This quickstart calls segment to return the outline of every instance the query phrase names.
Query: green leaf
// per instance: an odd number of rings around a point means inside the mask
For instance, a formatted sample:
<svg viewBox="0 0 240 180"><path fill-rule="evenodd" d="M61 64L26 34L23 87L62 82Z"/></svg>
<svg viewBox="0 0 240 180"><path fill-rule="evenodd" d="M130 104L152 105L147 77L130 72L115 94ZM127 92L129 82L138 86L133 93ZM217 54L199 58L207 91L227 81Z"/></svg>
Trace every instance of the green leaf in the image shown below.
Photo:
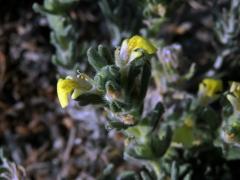
<svg viewBox="0 0 240 180"><path fill-rule="evenodd" d="M119 88L120 86L120 75L119 70L116 66L112 65L108 65L104 67L95 75L94 80L96 82L97 88L99 88L101 90L106 91L106 86L108 82L112 82L111 83L115 88Z"/></svg>
<svg viewBox="0 0 240 180"><path fill-rule="evenodd" d="M105 59L99 55L97 51L93 48L89 48L87 52L88 60L88 61L90 64L97 72L101 70L103 67L108 65L107 61L105 60L107 59Z"/></svg>
<svg viewBox="0 0 240 180"><path fill-rule="evenodd" d="M98 48L98 52L101 57L105 58L108 64L109 65L114 64L114 60L110 51L108 48L102 45L99 45Z"/></svg>
<svg viewBox="0 0 240 180"><path fill-rule="evenodd" d="M109 123L106 128L109 129L113 129L113 128L117 130L127 129L129 126L130 125L126 125L120 122L116 121L110 121L107 123Z"/></svg>
<svg viewBox="0 0 240 180"><path fill-rule="evenodd" d="M152 151L150 146L147 144L139 144L141 145L136 145L134 148L134 154L135 158L144 159L153 159L154 157L154 155Z"/></svg>
<svg viewBox="0 0 240 180"><path fill-rule="evenodd" d="M178 179L179 175L179 167L176 161L173 161L171 167L171 180L178 180L179 178Z"/></svg>
<svg viewBox="0 0 240 180"><path fill-rule="evenodd" d="M179 127L174 130L173 138L173 142L179 143L183 145L183 146L188 148L192 146L194 140L194 136L193 132L194 134L193 128L189 127L185 125L184 125L180 127Z"/></svg>
<svg viewBox="0 0 240 180"><path fill-rule="evenodd" d="M133 171L126 171L121 174L120 175L117 179L120 180L137 180L136 175Z"/></svg>
<svg viewBox="0 0 240 180"><path fill-rule="evenodd" d="M75 99L77 101L79 101L79 105L81 106L85 106L89 104L103 104L104 102L104 101L101 95L92 93L86 93L82 94Z"/></svg>
<svg viewBox="0 0 240 180"><path fill-rule="evenodd" d="M115 113L118 112L120 112L122 109L120 105L115 101L111 101L113 102L109 102L109 106L111 111Z"/></svg>
<svg viewBox="0 0 240 180"><path fill-rule="evenodd" d="M210 107L204 107L200 106L202 107L198 107L196 114L197 112L197 125L204 127L204 126L207 127L213 131L218 128L221 124L221 118L217 112L215 111Z"/></svg>
<svg viewBox="0 0 240 180"><path fill-rule="evenodd" d="M172 136L172 132L170 127L168 125L165 130L165 132L160 138L158 134L154 133L150 134L150 144L152 151L154 154L156 158L162 157L165 153L169 147L171 142Z"/></svg>
<svg viewBox="0 0 240 180"><path fill-rule="evenodd" d="M229 160L240 160L240 152L239 147L231 146L229 146L227 150L227 154L226 159Z"/></svg>
<svg viewBox="0 0 240 180"><path fill-rule="evenodd" d="M150 122L153 128L153 130L155 129L158 123L164 112L164 108L162 103L160 102L158 102L155 107L153 111L151 112L149 116L150 116Z"/></svg>
<svg viewBox="0 0 240 180"><path fill-rule="evenodd" d="M64 2L45 0L44 2L44 6L40 6L39 4L35 3L33 5L33 9L34 11L42 14L49 15L64 14L64 13L69 10L68 9L72 7L76 1L77 0L73 0L68 2Z"/></svg>
<svg viewBox="0 0 240 180"><path fill-rule="evenodd" d="M138 77L141 72L141 69L140 68L135 66L132 64L131 64L129 69L126 82L123 82L127 85L125 87L126 101L132 101L132 95L134 95L138 97L138 96L134 90L136 90L140 91L140 87L135 86L137 85L137 83ZM142 102L142 99L141 100Z"/></svg>
<svg viewBox="0 0 240 180"><path fill-rule="evenodd" d="M140 174L142 179L145 180L152 180L152 178L147 172L143 171L141 171Z"/></svg>
<svg viewBox="0 0 240 180"><path fill-rule="evenodd" d="M141 80L140 94L139 99L143 99L145 98L148 87L149 82L151 77L151 66L149 61L145 61L145 62L142 69Z"/></svg>
<svg viewBox="0 0 240 180"><path fill-rule="evenodd" d="M8 169L4 167L0 167L0 175L3 173L9 172L9 170Z"/></svg>
<svg viewBox="0 0 240 180"><path fill-rule="evenodd" d="M154 159L154 156L149 145L147 144L138 144L134 143L136 144L132 144L128 146L125 152L125 157L126 155L131 157L134 158L143 160L147 160Z"/></svg>

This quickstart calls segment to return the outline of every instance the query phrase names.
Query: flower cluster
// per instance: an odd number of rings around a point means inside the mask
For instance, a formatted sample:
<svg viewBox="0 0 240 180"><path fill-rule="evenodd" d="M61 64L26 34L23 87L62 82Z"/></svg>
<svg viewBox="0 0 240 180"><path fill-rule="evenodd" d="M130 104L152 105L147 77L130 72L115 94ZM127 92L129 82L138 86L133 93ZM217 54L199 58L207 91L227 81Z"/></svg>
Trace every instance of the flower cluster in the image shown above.
<svg viewBox="0 0 240 180"><path fill-rule="evenodd" d="M143 117L144 99L145 98L152 72L150 58L156 53L157 49L150 41L137 35L123 41L120 47L116 48L114 58L108 49L100 44L97 49L91 48L88 51L88 61L95 71L95 75L91 78L83 73L78 74L75 76L69 76L63 79L59 79L57 85L57 91L60 104L64 108L68 106L70 97L81 105L94 104L101 104L107 112L108 127L114 128L118 130L123 130L127 140L125 152L126 157L131 157L140 160L146 160L152 167L155 171L156 179L160 177L159 167L156 167L156 162L161 163L160 158L164 158L168 159L175 147L189 149L193 147L200 146L207 142L212 141L212 136L211 132L205 132L207 128L216 130L221 127L221 138L226 142L238 146L240 142L240 83L236 82L231 82L230 90L223 94L224 86L221 80L209 77L202 80L199 85L197 96L192 97L192 101L190 106L185 106L184 112L178 116L173 112L164 114L164 106L159 102L153 110ZM226 94L226 98L231 104L234 110L233 116L225 118L222 124L218 122L218 116L215 111L210 105ZM171 50L157 56L162 58L161 64L170 69L177 69L178 65L176 66L165 58L172 58L177 59L177 56L169 54ZM172 123L171 118L171 114L176 115L179 121ZM159 120L164 117L165 122L159 126ZM177 75L177 71L172 74ZM213 122L208 122L209 118Z"/></svg>
<svg viewBox="0 0 240 180"><path fill-rule="evenodd" d="M69 101L68 99L70 94L73 100L76 100L82 94L91 92L96 91L102 92L102 96L104 96L107 101L113 102L113 100L119 100L119 96L124 93L118 90L121 82L121 78L118 76L126 77L126 72L123 74L120 73L121 69L125 69L126 71L126 66L130 66L131 62L137 59L141 58L146 55L151 55L156 52L156 48L150 41L140 36L136 35L131 38L124 40L120 48L117 48L115 54L119 58L115 58L116 66L110 64L106 59L101 51L96 52L92 49L89 50L89 63L93 66L97 73L94 79L92 79L85 74L81 73L75 77L67 77L64 79L59 79L57 85L57 91L59 100L62 107L64 108L68 105ZM129 119L130 115L123 116L123 119ZM115 104L117 103L112 103L111 106L119 106ZM108 60L112 62L114 60Z"/></svg>

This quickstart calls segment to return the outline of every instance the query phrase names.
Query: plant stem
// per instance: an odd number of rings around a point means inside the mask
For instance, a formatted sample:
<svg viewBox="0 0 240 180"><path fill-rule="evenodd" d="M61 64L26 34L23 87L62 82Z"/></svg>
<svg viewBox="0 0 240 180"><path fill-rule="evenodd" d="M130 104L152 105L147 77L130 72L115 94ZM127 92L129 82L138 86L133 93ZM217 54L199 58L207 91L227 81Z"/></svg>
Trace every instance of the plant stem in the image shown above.
<svg viewBox="0 0 240 180"><path fill-rule="evenodd" d="M153 161L149 161L149 163L152 167L156 175L157 179L158 180L159 180L161 176L161 172L160 163L158 160L151 160Z"/></svg>

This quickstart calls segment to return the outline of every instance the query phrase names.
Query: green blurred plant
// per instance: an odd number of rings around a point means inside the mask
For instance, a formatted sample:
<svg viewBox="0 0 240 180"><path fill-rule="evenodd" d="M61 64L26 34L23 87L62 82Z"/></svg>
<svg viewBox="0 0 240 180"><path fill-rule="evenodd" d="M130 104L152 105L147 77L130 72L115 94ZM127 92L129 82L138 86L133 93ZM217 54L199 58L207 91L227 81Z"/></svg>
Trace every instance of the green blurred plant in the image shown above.
<svg viewBox="0 0 240 180"><path fill-rule="evenodd" d="M143 21L146 26L147 26L146 31L147 34L154 36L156 36L159 31L159 27L160 29L163 22L164 23L166 20L166 15L168 10L167 8L168 6L166 5L170 4L170 2L165 0L145 0L143 8L144 6L143 14L144 18Z"/></svg>
<svg viewBox="0 0 240 180"><path fill-rule="evenodd" d="M104 15L106 22L105 22L109 32L112 45L117 46L122 40L124 38L128 37L133 34L137 34L141 32L146 35L151 36L156 36L159 31L159 28L161 28L162 23L166 21L167 6L171 2L164 0L130 0L132 1L124 0L120 1L114 0L108 1L110 0L100 0L98 3L102 13Z"/></svg>
<svg viewBox="0 0 240 180"><path fill-rule="evenodd" d="M101 45L97 49L91 48L88 51L88 60L89 62L96 72L95 76L91 79L84 74L80 74L75 77L60 79L57 86L58 94L61 103L65 108L68 103L67 96L72 93L72 98L79 102L80 105L95 104L99 104L103 105L108 113L108 123L107 128L110 129L114 128L118 130L123 130L129 142L126 149L125 154L125 158L132 158L141 159L151 166L155 172L154 177L159 178L160 175L158 167L156 165L159 159L163 156L170 144L171 140L171 131L170 127L166 126L161 127L161 132L157 126L164 111L163 107L160 103L156 105L155 109L145 117L142 117L144 99L146 95L151 74L150 56L157 50L149 41L139 36L135 36L122 42L122 47L116 49L114 58L108 49Z"/></svg>
<svg viewBox="0 0 240 180"><path fill-rule="evenodd" d="M164 94L172 92L176 92L175 88L176 89L180 89L182 88L184 83L185 83L194 75L195 69L195 63L190 64L190 63L184 56L182 50L182 46L179 44L171 44L173 45L164 46L158 49L157 54L157 59L152 61L153 67L153 76L158 89L161 94Z"/></svg>
<svg viewBox="0 0 240 180"><path fill-rule="evenodd" d="M77 31L72 20L71 19L69 15L69 9L78 1L76 0L45 0L43 6L36 4L33 5L33 9L37 12L41 13L41 14L46 16L50 27L52 29L51 36L51 42L54 46L56 51L55 55L52 56L52 60L54 64L56 64L58 68L71 69L76 69L77 61L77 55L76 57L77 51L77 38L78 36Z"/></svg>
<svg viewBox="0 0 240 180"><path fill-rule="evenodd" d="M224 61L226 61L229 56L232 55L236 55L239 51L239 41L237 37L239 37L240 33L240 27L238 21L239 23L240 17L240 2L237 0L232 0L228 2L230 7L227 9L225 8L220 10L216 10L215 27L215 31L217 39L220 44L220 46L214 63L213 68L216 71L220 69L223 65ZM209 75L210 75L214 74L214 70L210 70ZM235 63L231 62L227 64L233 64Z"/></svg>
<svg viewBox="0 0 240 180"><path fill-rule="evenodd" d="M184 55L180 44L161 45L158 49L148 40L140 36L134 36L123 41L120 47L116 48L114 55L106 46L100 45L96 48L89 48L87 52L88 61L95 72L93 77L79 72L58 80L57 91L61 106L65 108L69 103L69 96L83 106L93 104L104 108L107 113L107 121L106 126L107 130L115 129L123 132L125 136L125 145L124 158L137 164L142 167L137 171L126 171L119 175L118 179L195 179L199 178L214 179L232 179L231 168L229 164L230 160L240 159L236 149L239 145L240 139L239 107L240 105L239 84L234 81L229 91L224 91L224 83L220 80L216 70L220 69L222 63L225 57L237 50L239 30L237 21L239 17L239 1L232 0L230 10L225 12L221 16L219 13L216 29L217 36L222 45L221 50L213 66L209 68L209 76L201 79L197 93L187 91L188 87L195 75L195 63L191 63ZM165 21L169 2L160 0L124 1L114 1L100 0L98 2L105 19L113 46L119 44L123 37L127 37L140 31L145 35L153 37L154 41L160 44L156 37L160 26ZM74 69L76 62L76 31L71 20L66 12L75 2L74 0L69 1L45 0L43 7L35 5L35 9L47 16L53 32L51 36L52 42L56 48L56 55L52 58L58 66L70 69ZM155 107L144 107L145 98L150 85L152 75L162 101L156 103ZM102 178L107 177L114 167L110 164L104 172ZM145 108L149 111L144 113ZM147 24L145 28L142 23ZM136 11L127 11L132 9Z"/></svg>
<svg viewBox="0 0 240 180"><path fill-rule="evenodd" d="M111 43L115 46L119 44L124 37L128 37L132 34L136 34L142 26L142 0L138 1L139 0L131 0L133 1L123 0L119 1L115 0L110 1L106 0L99 0L99 2L98 3L102 13L105 18L105 23L107 28L110 35Z"/></svg>
<svg viewBox="0 0 240 180"><path fill-rule="evenodd" d="M232 133L238 133L238 125L232 124L226 128L226 126L221 127L222 121L221 117L215 109L211 107L211 104L219 100L223 91L223 85L221 80L210 78L205 79L200 83L197 96L189 95L176 99L167 95L162 103L157 103L154 109L151 110L143 117L144 101L149 84L152 69L150 63L151 56L158 50L147 40L139 35L123 41L121 47L116 49L114 58L106 47L99 45L98 49L90 48L88 51L88 62L93 67L96 72L95 76L91 78L82 73L75 76L59 79L57 87L59 99L63 108L67 106L69 95L81 105L96 104L104 107L104 109L108 112L106 129L114 129L122 131L126 137L124 158L129 161L135 161L144 166L146 168L136 172L125 172L118 177L121 179L136 179L140 178L155 179L165 179L194 178L199 173L194 170L197 166L201 167L203 172L207 171L208 166L211 172L214 172L214 162L225 157L221 148L214 143L221 137L221 133L217 133L219 128L221 132L228 132L228 137L233 137ZM198 153L201 160L201 151L202 147L207 152L218 152L212 161L204 161L197 165L190 161ZM224 170L224 163L220 163L217 168ZM177 70L174 74L168 73L170 77L176 76ZM175 91L177 86L172 86ZM182 154L187 157L181 158ZM164 74L164 78L169 78ZM178 81L171 81L170 82L175 83ZM168 66L170 69L174 66ZM212 177L217 174L213 173ZM223 140L220 144L224 144Z"/></svg>

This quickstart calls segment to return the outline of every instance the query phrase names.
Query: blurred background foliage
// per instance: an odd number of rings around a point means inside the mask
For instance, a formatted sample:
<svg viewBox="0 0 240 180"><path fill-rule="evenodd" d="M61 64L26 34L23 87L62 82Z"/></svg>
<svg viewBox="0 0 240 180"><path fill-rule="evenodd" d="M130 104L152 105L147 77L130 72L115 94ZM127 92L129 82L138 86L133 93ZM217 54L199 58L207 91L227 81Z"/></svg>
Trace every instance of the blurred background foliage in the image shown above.
<svg viewBox="0 0 240 180"><path fill-rule="evenodd" d="M164 179L237 179L239 175L239 126L238 122L239 116L234 110L225 95L229 87L228 82L240 80L239 67L239 20L240 6L238 0L213 0L209 1L199 0L131 0L49 0L39 1L27 0L23 1L9 0L0 2L0 146L5 151L1 155L2 167L0 171L4 178L11 179L15 178L23 179L114 179L117 175L119 179L157 179L151 173L148 166L143 165L144 159L154 157L161 157L166 154L160 161L151 161L150 166L156 169L161 164ZM90 106L80 107L72 102L66 110L61 109L56 96L56 88L57 78L69 75L77 75L80 71L92 75L94 71L87 61L87 51L89 47L97 48L98 44L103 44L113 53L115 48L121 45L122 40L136 34L141 34L149 39L157 45L158 49L156 56L152 59L152 77L145 101L145 107L140 127L132 128L127 133L136 135L139 131L146 135L152 125L147 124L145 119L150 117L152 121L158 123L159 119L167 122L159 129L163 128L163 134L158 136L173 140L169 150L163 148L161 152L153 150L162 148L154 146L154 143L169 147L154 136L144 140L149 147L131 145L124 154L125 134L114 129L106 129L106 114L102 107L96 108ZM202 96L204 91L198 92L198 85L206 76L224 80L222 91L226 92L211 99ZM167 126L175 130L170 139ZM158 101L163 103L166 112L162 112ZM149 113L155 106L157 114ZM146 154L150 146L153 154ZM133 160L132 157L138 157L140 161ZM222 141L222 135L226 142Z"/></svg>

